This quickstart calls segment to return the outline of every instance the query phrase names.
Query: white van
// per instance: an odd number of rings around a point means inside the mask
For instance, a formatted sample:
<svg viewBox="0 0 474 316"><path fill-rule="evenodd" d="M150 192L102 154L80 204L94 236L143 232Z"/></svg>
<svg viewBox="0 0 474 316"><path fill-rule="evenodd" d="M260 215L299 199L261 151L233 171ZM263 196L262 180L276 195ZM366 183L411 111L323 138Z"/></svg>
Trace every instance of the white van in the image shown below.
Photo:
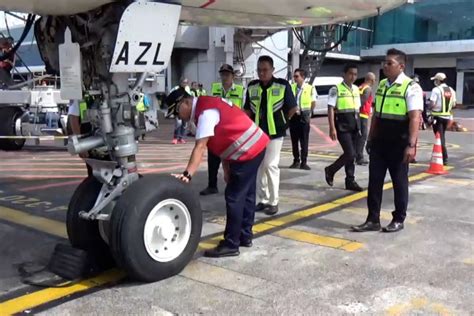
<svg viewBox="0 0 474 316"><path fill-rule="evenodd" d="M313 83L316 89L318 96L315 109L314 109L312 114L313 116L320 115L327 115L327 106L329 90L336 85L343 81L343 77L316 77Z"/></svg>

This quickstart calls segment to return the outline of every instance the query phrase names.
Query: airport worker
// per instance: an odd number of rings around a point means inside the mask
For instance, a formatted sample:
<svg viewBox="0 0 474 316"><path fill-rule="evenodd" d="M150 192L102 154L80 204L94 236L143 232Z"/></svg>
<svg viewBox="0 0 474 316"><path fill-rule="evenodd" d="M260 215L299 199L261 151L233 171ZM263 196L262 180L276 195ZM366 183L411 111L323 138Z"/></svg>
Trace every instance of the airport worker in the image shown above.
<svg viewBox="0 0 474 316"><path fill-rule="evenodd" d="M316 104L317 95L315 87L305 82L306 74L303 69L298 68L294 72L293 76L294 82L291 86L298 106L297 112L290 121L290 132L292 144L293 162L289 168L296 169L311 170L307 163L309 137L311 116ZM301 154L300 156L299 144L301 144Z"/></svg>
<svg viewBox="0 0 474 316"><path fill-rule="evenodd" d="M257 211L262 211L269 215L275 215L278 211L280 175L279 165L281 150L288 126L288 122L297 110L297 104L290 86L287 80L273 77L274 67L273 59L269 56L264 55L259 57L257 64L257 71L259 79L251 81L248 85L244 109L247 113L264 132L269 136L271 140L267 148L264 160L259 170L257 177L257 201L258 199Z"/></svg>
<svg viewBox="0 0 474 316"><path fill-rule="evenodd" d="M393 184L395 210L392 212L393 220L381 230L385 232L396 232L403 229L407 211L409 195L408 186L408 169L409 163L415 154L416 141L418 137L420 114L423 109L423 93L420 85L404 73L406 62L406 53L392 48L387 51L383 67L384 74L387 78L380 81L376 94L375 109L366 147L370 157L369 162L369 180L367 204L368 208L368 215L366 221L362 224L351 228L358 232L367 231L377 231L381 229L380 220L380 213L384 183L387 170L389 171Z"/></svg>
<svg viewBox="0 0 474 316"><path fill-rule="evenodd" d="M431 114L433 117L433 132L441 134L440 135L442 147L443 161L444 166L448 164L448 157L445 134L449 121L453 119L451 111L456 106L456 94L454 89L448 86L445 82L447 78L444 73L438 73L430 79L434 81L435 88L433 88L430 96Z"/></svg>
<svg viewBox="0 0 474 316"><path fill-rule="evenodd" d="M257 171L265 155L265 149L269 141L268 136L242 111L232 103L222 98L208 96L192 97L183 89L179 89L168 97L166 101L180 119L184 121L194 121L196 125L196 142L186 169L182 174L173 175L185 183L190 182L197 170L207 148L214 154L220 157L223 161L224 177L227 184L225 191L225 196L227 216L224 238L215 248L205 252L205 256L214 257L239 256L239 246L251 247L253 238L252 227L254 222L256 191L256 181Z"/></svg>
<svg viewBox="0 0 474 316"><path fill-rule="evenodd" d="M349 64L344 67L343 76L343 82L330 89L328 100L328 116L330 136L333 141L338 140L343 150L343 154L333 163L325 168L325 179L329 186L333 186L334 180L334 176L343 166L345 169L346 176L345 181L345 189L359 192L363 190L355 180L355 164L357 140L360 132L359 127L359 111L361 103L360 101L359 88L354 83L357 78L358 70L356 64Z"/></svg>
<svg viewBox="0 0 474 316"><path fill-rule="evenodd" d="M224 98L239 108L243 106L244 87L234 83L235 73L233 67L227 64L223 64L218 71L221 78L221 82L216 82L211 85L211 92L212 96ZM208 149L208 186L199 193L204 196L218 193L217 178L219 167L221 163L220 157L215 155Z"/></svg>
<svg viewBox="0 0 474 316"><path fill-rule="evenodd" d="M357 139L356 152L356 165L367 165L368 161L364 157L364 150L367 137L368 133L368 129L369 119L372 112L373 99L373 92L372 88L375 83L376 78L374 73L368 72L365 77L364 82L360 87L359 85L359 90L361 101L360 114L359 112L360 133Z"/></svg>
<svg viewBox="0 0 474 316"><path fill-rule="evenodd" d="M172 144L183 144L187 142L184 140L184 136L186 128L185 124L179 119L180 118L175 117L175 124L174 133L173 137ZM189 82L187 78L181 78L180 81L180 85L176 86L170 90L170 93L180 88L184 88L187 93L192 95L193 93L190 87L189 86Z"/></svg>

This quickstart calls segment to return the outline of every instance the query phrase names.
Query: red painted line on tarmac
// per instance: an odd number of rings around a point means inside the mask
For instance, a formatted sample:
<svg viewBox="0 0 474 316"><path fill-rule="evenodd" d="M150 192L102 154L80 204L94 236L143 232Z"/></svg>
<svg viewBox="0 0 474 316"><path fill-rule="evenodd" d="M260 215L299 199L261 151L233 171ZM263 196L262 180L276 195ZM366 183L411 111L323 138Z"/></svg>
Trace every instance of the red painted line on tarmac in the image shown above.
<svg viewBox="0 0 474 316"><path fill-rule="evenodd" d="M82 179L86 177L87 175L85 171L83 175L1 175L0 178L5 179L3 178L20 179L30 180L43 179Z"/></svg>
<svg viewBox="0 0 474 316"><path fill-rule="evenodd" d="M205 8L212 4L216 2L216 0L210 0L208 1L199 7L201 8Z"/></svg>
<svg viewBox="0 0 474 316"><path fill-rule="evenodd" d="M81 168L0 168L0 171L84 171L86 168L82 166L78 166Z"/></svg>
<svg viewBox="0 0 474 316"><path fill-rule="evenodd" d="M68 186L78 184L82 182L81 180L75 180L71 181L62 182L47 184L20 188L19 191L26 192L40 190L56 187Z"/></svg>
<svg viewBox="0 0 474 316"><path fill-rule="evenodd" d="M311 128L324 139L329 146L323 146L326 147L332 147L337 145L337 142L334 141L327 135L317 127L313 124L310 124Z"/></svg>
<svg viewBox="0 0 474 316"><path fill-rule="evenodd" d="M48 165L59 166L70 166L72 165L85 166L85 163L81 161L75 162L61 163L53 162L27 161L21 162L2 162L1 165L4 166L11 166L24 165L22 164L29 165L48 166Z"/></svg>
<svg viewBox="0 0 474 316"><path fill-rule="evenodd" d="M169 167L161 168L140 168L138 172L141 174L158 173L165 171L170 171L179 169L184 168L188 165L186 164L180 164Z"/></svg>

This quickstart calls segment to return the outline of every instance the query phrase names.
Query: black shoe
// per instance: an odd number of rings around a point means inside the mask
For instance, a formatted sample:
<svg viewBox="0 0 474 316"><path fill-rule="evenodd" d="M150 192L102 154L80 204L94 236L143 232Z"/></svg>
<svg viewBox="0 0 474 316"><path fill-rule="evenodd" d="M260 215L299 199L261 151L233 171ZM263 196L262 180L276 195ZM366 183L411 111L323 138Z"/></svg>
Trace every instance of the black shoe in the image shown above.
<svg viewBox="0 0 474 316"><path fill-rule="evenodd" d="M266 211L264 210L270 206L267 204L262 203L258 203L256 207L255 212L259 212Z"/></svg>
<svg viewBox="0 0 474 316"><path fill-rule="evenodd" d="M266 215L272 215L276 214L279 210L278 205L272 206L273 205L269 205L265 210L266 211L264 211Z"/></svg>
<svg viewBox="0 0 474 316"><path fill-rule="evenodd" d="M396 232L401 230L404 228L404 224L401 222L399 222L392 220L392 222L381 230L384 232Z"/></svg>
<svg viewBox="0 0 474 316"><path fill-rule="evenodd" d="M240 245L241 247L245 247L249 248L253 246L253 244L252 239L247 239L249 240L242 240L240 241Z"/></svg>
<svg viewBox="0 0 474 316"><path fill-rule="evenodd" d="M351 227L352 230L356 232L376 231L380 231L381 227L380 223L370 222L371 221L366 221L366 222L360 225L354 226Z"/></svg>
<svg viewBox="0 0 474 316"><path fill-rule="evenodd" d="M347 182L347 180L345 186L346 190L352 190L350 191L360 192L364 190L364 189L357 184L357 182L353 181Z"/></svg>
<svg viewBox="0 0 474 316"><path fill-rule="evenodd" d="M444 161L443 164L445 166L449 165L448 164L448 161Z"/></svg>
<svg viewBox="0 0 474 316"><path fill-rule="evenodd" d="M232 248L221 242L218 246L212 249L204 251L204 256L207 257L211 257L216 258L223 257L238 256L240 253L238 248Z"/></svg>
<svg viewBox="0 0 474 316"><path fill-rule="evenodd" d="M325 178L328 185L332 187L333 185L334 178L334 174L333 174L329 171L329 167L327 167L324 169L325 173Z"/></svg>
<svg viewBox="0 0 474 316"><path fill-rule="evenodd" d="M365 166L363 165L368 165L369 162L366 160L362 158L363 159L356 160L356 164L358 165Z"/></svg>
<svg viewBox="0 0 474 316"><path fill-rule="evenodd" d="M292 163L293 164L289 166L290 169L294 169L299 168L300 164L298 160L297 162L296 160Z"/></svg>
<svg viewBox="0 0 474 316"><path fill-rule="evenodd" d="M218 193L218 189L217 188L207 187L207 188L201 191L200 194L200 195L204 196L213 194L217 194Z"/></svg>
<svg viewBox="0 0 474 316"><path fill-rule="evenodd" d="M409 162L414 164L418 163L416 159L413 159Z"/></svg>
<svg viewBox="0 0 474 316"><path fill-rule="evenodd" d="M299 167L300 169L305 170L311 170L311 168L305 163L301 163L301 165Z"/></svg>

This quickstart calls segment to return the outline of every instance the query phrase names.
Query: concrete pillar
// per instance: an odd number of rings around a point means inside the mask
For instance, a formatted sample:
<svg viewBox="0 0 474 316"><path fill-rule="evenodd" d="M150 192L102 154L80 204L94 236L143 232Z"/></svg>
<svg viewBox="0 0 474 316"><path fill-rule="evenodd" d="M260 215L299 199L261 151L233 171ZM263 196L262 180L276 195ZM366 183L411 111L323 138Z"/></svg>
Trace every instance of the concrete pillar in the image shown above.
<svg viewBox="0 0 474 316"><path fill-rule="evenodd" d="M167 94L173 87L172 84L172 65L171 61L168 65L168 67L166 69L166 87L165 89Z"/></svg>
<svg viewBox="0 0 474 316"><path fill-rule="evenodd" d="M407 56L407 62L405 66L405 71L404 71L406 75L411 77L412 76L414 75L414 58L409 56Z"/></svg>
<svg viewBox="0 0 474 316"><path fill-rule="evenodd" d="M455 87L456 92L456 96L457 104L462 104L463 102L463 97L464 79L464 72L460 71L457 72L456 85L456 89Z"/></svg>
<svg viewBox="0 0 474 316"><path fill-rule="evenodd" d="M300 56L301 44L299 40L298 40L293 32L291 32L292 40L292 47L291 49L292 59L290 72L294 72L295 69L299 68L300 64Z"/></svg>
<svg viewBox="0 0 474 316"><path fill-rule="evenodd" d="M234 28L228 27L227 27L225 31L225 43L224 47L225 57L225 62L230 65L233 66L234 56Z"/></svg>

